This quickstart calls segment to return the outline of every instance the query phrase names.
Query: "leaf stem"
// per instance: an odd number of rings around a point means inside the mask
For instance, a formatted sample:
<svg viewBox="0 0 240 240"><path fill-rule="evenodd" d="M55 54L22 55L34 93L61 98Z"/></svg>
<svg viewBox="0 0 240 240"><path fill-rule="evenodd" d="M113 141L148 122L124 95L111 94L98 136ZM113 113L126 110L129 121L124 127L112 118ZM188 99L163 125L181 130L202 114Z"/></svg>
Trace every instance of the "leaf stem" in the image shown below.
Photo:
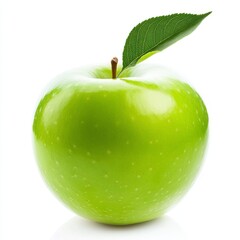
<svg viewBox="0 0 240 240"><path fill-rule="evenodd" d="M117 68L118 60L115 56L111 61L112 73L112 79L116 79L117 75Z"/></svg>

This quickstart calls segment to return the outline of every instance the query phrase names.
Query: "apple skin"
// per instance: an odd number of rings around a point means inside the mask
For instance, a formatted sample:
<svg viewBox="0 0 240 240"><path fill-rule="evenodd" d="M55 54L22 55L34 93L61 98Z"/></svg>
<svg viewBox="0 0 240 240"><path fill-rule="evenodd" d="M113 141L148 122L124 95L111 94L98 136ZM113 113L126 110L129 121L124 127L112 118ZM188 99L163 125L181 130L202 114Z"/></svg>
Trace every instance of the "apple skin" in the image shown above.
<svg viewBox="0 0 240 240"><path fill-rule="evenodd" d="M57 77L53 85L41 100L36 111L33 124L34 146L38 165L45 180L53 192L69 207L79 215L98 222L116 225L127 225L151 220L160 216L165 212L186 193L197 174L201 165L208 137L208 116L206 108L202 100L195 90L185 83L178 80L161 67L157 66L145 66L140 64L127 71L124 75L117 79L111 79L111 68L98 67L91 69L79 69L68 72Z"/></svg>

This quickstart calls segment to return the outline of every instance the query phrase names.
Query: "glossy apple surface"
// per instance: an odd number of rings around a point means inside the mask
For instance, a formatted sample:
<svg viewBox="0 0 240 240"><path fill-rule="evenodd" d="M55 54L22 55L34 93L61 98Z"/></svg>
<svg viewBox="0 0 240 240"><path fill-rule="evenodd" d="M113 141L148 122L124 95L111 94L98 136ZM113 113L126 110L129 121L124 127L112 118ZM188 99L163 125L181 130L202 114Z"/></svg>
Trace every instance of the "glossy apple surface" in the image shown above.
<svg viewBox="0 0 240 240"><path fill-rule="evenodd" d="M182 197L193 181L200 167L202 160L207 140L208 124L208 116L206 108L200 96L187 84L177 80L159 66L144 66L140 64L128 71L119 79L111 80L111 71L107 68L80 69L71 71L59 76L52 87L41 100L36 111L33 125L34 141L34 146L39 167L47 183L55 194L68 206L74 211L80 215L98 222L118 225L131 224L151 220L161 215L178 200Z"/></svg>

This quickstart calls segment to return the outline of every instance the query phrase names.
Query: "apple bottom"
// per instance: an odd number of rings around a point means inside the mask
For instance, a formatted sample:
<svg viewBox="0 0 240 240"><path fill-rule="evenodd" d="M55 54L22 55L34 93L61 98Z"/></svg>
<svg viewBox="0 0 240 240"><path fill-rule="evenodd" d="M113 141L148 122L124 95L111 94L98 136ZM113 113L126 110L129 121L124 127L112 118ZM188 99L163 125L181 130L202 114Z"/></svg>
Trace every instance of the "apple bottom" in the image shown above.
<svg viewBox="0 0 240 240"><path fill-rule="evenodd" d="M55 152L50 151L41 141L35 140L35 150L39 160L38 163L43 176L48 185L58 198L79 215L97 222L114 225L125 225L138 223L148 221L156 218L162 215L182 197L186 192L195 178L200 167L206 145L207 135L197 144L192 143L185 146L186 151L182 153L182 146L169 152L159 151L159 157L156 163L156 157L149 154L142 156L135 153L131 156L131 154L123 152L117 155L110 153L103 159L95 159L90 156L80 158L78 154L62 149Z"/></svg>

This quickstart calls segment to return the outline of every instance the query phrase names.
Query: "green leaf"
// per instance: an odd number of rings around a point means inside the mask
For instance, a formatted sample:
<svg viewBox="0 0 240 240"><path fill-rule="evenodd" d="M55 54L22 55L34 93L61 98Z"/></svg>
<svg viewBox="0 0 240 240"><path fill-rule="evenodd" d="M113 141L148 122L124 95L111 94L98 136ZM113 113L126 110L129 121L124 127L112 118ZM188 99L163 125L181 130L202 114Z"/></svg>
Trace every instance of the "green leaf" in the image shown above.
<svg viewBox="0 0 240 240"><path fill-rule="evenodd" d="M203 19L207 17L211 12L199 15L195 14L174 14L166 16L161 16L149 19L142 22L132 29L127 39L124 47L123 56L122 63L123 61L123 67L121 72L127 68L131 67L144 60L150 56L164 49L186 36L193 32Z"/></svg>

